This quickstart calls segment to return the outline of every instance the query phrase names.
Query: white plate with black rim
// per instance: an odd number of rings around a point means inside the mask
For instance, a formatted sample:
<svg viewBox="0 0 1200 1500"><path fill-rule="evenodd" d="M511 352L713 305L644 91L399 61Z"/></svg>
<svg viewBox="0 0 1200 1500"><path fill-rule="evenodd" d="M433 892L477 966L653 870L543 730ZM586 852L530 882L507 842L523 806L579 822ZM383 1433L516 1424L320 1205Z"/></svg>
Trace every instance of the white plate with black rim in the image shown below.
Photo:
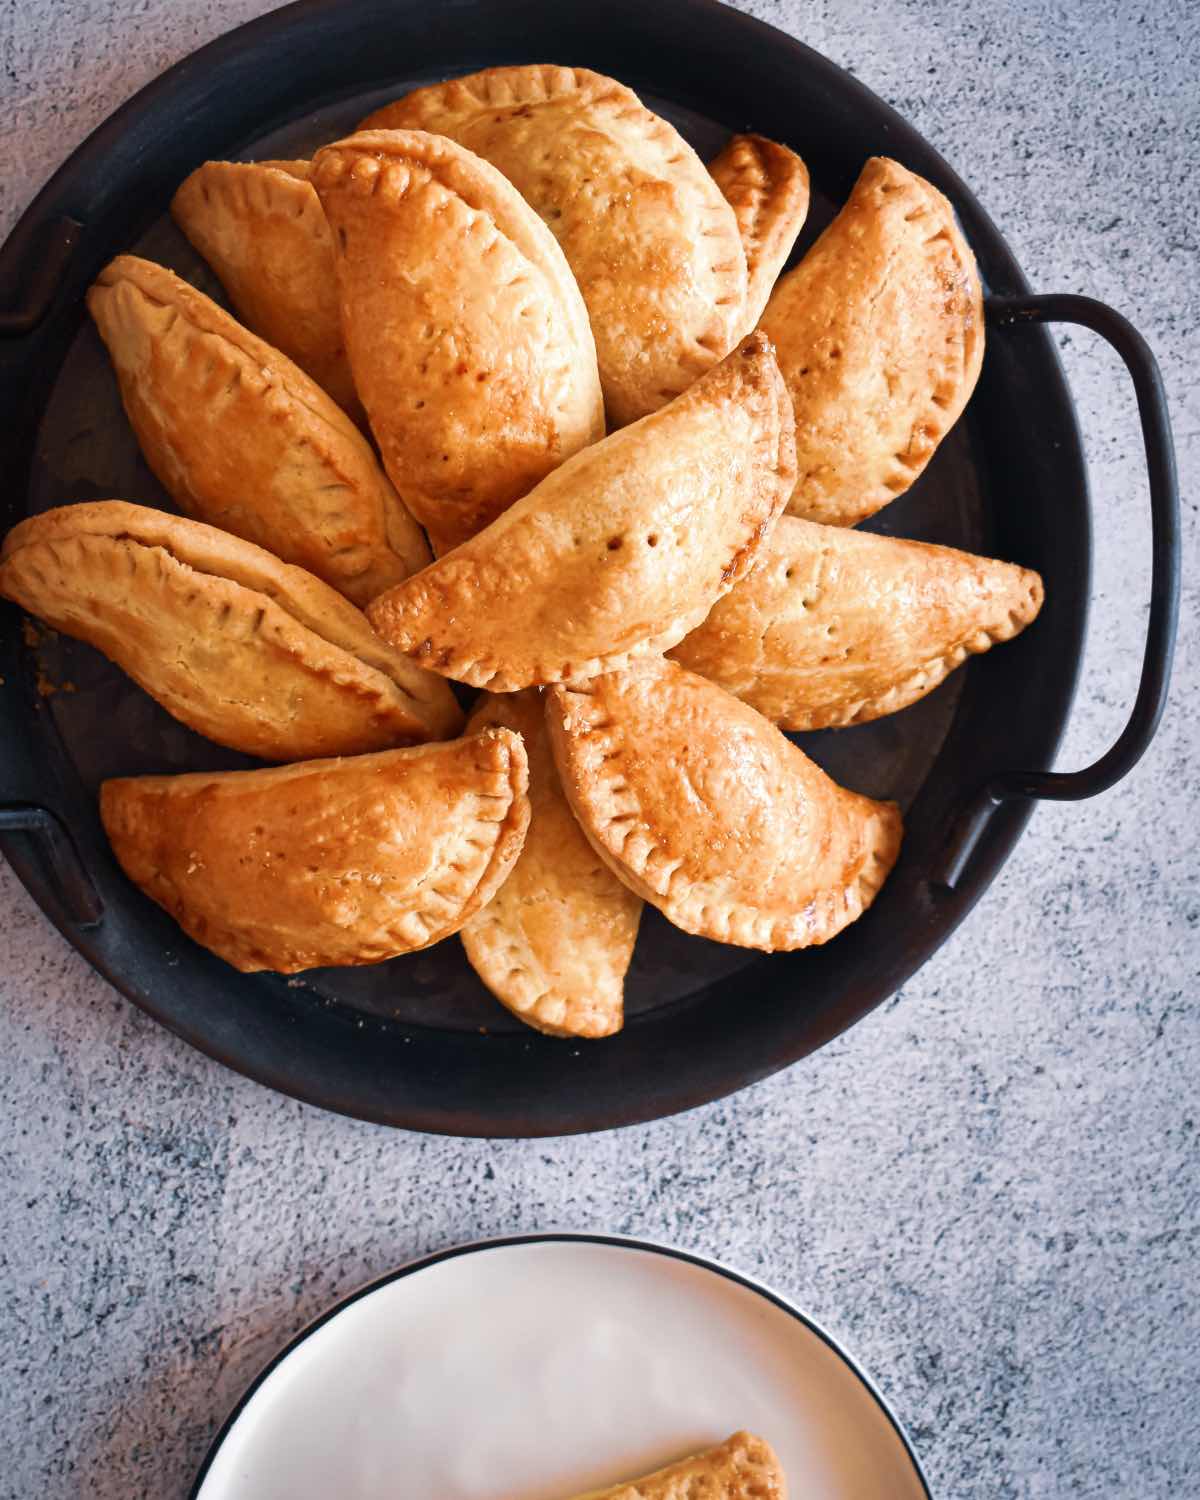
<svg viewBox="0 0 1200 1500"><path fill-rule="evenodd" d="M192 1500L530 1500L560 1500L641 1475L746 1428L767 1438L781 1458L793 1500L931 1500L928 1486L902 1427L870 1380L825 1331L786 1299L732 1270L681 1251L640 1241L588 1235L554 1234L482 1242L436 1254L394 1272L344 1300L299 1335L255 1380L219 1433L194 1484Z"/></svg>

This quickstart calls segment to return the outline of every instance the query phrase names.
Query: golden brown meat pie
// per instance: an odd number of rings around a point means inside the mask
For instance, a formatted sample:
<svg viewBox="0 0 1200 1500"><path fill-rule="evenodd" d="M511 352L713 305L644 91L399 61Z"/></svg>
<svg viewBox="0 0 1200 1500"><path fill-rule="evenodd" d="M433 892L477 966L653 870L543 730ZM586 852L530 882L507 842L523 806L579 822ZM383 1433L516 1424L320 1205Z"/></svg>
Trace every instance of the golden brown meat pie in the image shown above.
<svg viewBox="0 0 1200 1500"><path fill-rule="evenodd" d="M982 290L975 262L947 200L926 181L885 157L867 162L846 205L801 261L777 285L759 325L775 343L795 409L798 479L788 512L827 524L852 525L878 510L913 484L963 409L979 376L984 344Z"/></svg>
<svg viewBox="0 0 1200 1500"><path fill-rule="evenodd" d="M710 172L735 213L747 261L748 283L744 328L749 332L758 321L807 217L809 202L809 176L802 158L785 146L754 133L734 135L720 154L709 165Z"/></svg>
<svg viewBox="0 0 1200 1500"><path fill-rule="evenodd" d="M582 1497L578 1500L787 1500L787 1483L782 1467L772 1448L764 1439L743 1431L734 1434L722 1444L672 1464L652 1474Z"/></svg>
<svg viewBox="0 0 1200 1500"><path fill-rule="evenodd" d="M842 789L760 714L714 684L662 658L611 673L576 688L554 687L547 693L547 720L556 763L569 801L590 841L618 876L683 930L727 943L773 951L824 943L857 918L873 899L896 860L902 835L897 807Z"/></svg>
<svg viewBox="0 0 1200 1500"><path fill-rule="evenodd" d="M523 849L508 878L486 907L465 925L460 935L472 967L497 998L525 1022L541 1031L560 1036L602 1037L621 1029L624 981L633 953L643 902L616 878L587 842L565 800L550 752L540 694L532 689L506 696L486 694L470 716L468 733L498 724L522 735L529 762L531 821Z"/></svg>
<svg viewBox="0 0 1200 1500"><path fill-rule="evenodd" d="M208 162L192 172L177 191L170 207L175 221L217 275L242 323L305 371L361 427L366 421L355 390L341 330L331 236L320 203L309 181L308 161Z"/></svg>
<svg viewBox="0 0 1200 1500"><path fill-rule="evenodd" d="M326 393L290 360L248 331L218 305L165 268L133 256L119 256L101 274L88 295L88 306L111 355L126 411L147 461L176 504L187 514L253 542L314 573L360 606L430 560L424 535L389 484L365 438Z"/></svg>
<svg viewBox="0 0 1200 1500"><path fill-rule="evenodd" d="M318 966L371 964L428 946L452 934L493 895L518 856L528 821L525 754L519 736L500 729L463 739L357 757L312 761L266 770L126 778L103 783L100 798L101 816L115 853L128 877L171 915L190 936L242 971L273 969L286 974Z"/></svg>
<svg viewBox="0 0 1200 1500"><path fill-rule="evenodd" d="M590 314L610 424L618 427L658 409L726 354L745 330L747 266L733 211L695 153L671 125L644 107L630 88L590 70L544 65L495 68L416 91L371 115L360 128L417 129L448 136L498 167L553 230L577 279Z"/></svg>
<svg viewBox="0 0 1200 1500"><path fill-rule="evenodd" d="M408 506L429 531L436 552L443 554L481 529L568 457L604 435L604 416L593 338L580 292L555 238L498 170L451 141L417 131L363 132L317 153L312 178L334 234L343 323L355 378L388 472Z"/></svg>
<svg viewBox="0 0 1200 1500"><path fill-rule="evenodd" d="M706 620L669 653L682 665L716 682L788 730L810 730L865 722L910 706L940 683L969 656L1015 636L1037 616L1044 596L1041 577L1029 569L945 547L829 526L784 516L775 528L759 566L714 606Z"/></svg>
<svg viewBox="0 0 1200 1500"><path fill-rule="evenodd" d="M461 727L462 716L445 680L422 670L377 638L360 612L321 581L245 541L203 524L114 499L62 507L28 519L9 532L0 551L0 592L57 629L99 648L179 720L218 743L269 759L284 760L331 754L349 754L452 735Z"/></svg>
<svg viewBox="0 0 1200 1500"><path fill-rule="evenodd" d="M424 665L459 680L501 691L559 681L580 680L677 643L754 564L793 484L792 425L787 395L768 341L756 334L670 405L575 456L470 541L373 603L369 618L384 637Z"/></svg>

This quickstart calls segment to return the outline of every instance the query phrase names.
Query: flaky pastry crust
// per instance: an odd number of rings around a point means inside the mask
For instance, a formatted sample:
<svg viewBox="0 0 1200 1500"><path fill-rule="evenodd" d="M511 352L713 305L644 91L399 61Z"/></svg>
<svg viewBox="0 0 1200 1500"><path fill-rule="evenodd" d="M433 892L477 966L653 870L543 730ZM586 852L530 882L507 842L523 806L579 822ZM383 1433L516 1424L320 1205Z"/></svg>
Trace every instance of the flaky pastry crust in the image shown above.
<svg viewBox="0 0 1200 1500"><path fill-rule="evenodd" d="M759 325L773 340L794 403L799 478L788 508L792 514L835 525L854 525L902 493L916 480L964 408L978 378L984 347L982 290L975 262L947 200L927 182L886 157L867 162L845 206L801 261L777 285Z"/></svg>
<svg viewBox="0 0 1200 1500"><path fill-rule="evenodd" d="M422 664L453 678L500 692L559 681L579 681L677 643L752 566L794 483L792 424L787 396L768 341L757 333L666 408L575 456L471 540L373 603L368 614L378 632Z"/></svg>
<svg viewBox="0 0 1200 1500"><path fill-rule="evenodd" d="M717 1446L674 1463L647 1476L581 1497L577 1500L787 1500L787 1483L781 1464L770 1445L763 1439L742 1430Z"/></svg>
<svg viewBox="0 0 1200 1500"><path fill-rule="evenodd" d="M288 974L317 966L370 964L428 946L452 934L491 897L517 859L528 822L526 761L520 737L500 728L460 740L345 759L317 760L268 770L117 779L102 784L99 809L115 854L129 878L173 916L189 935L243 972L271 969Z"/></svg>
<svg viewBox="0 0 1200 1500"><path fill-rule="evenodd" d="M172 199L171 216L216 274L243 324L298 365L361 427L366 421L354 385L341 331L331 234L310 180L307 161L208 162L189 174Z"/></svg>
<svg viewBox="0 0 1200 1500"><path fill-rule="evenodd" d="M214 741L263 758L280 760L362 752L455 734L463 718L444 680L422 671L375 636L364 616L326 584L250 543L200 523L115 499L61 507L23 521L7 535L0 553L0 592L49 624L100 649L178 719Z"/></svg>
<svg viewBox="0 0 1200 1500"><path fill-rule="evenodd" d="M134 256L119 256L104 270L88 294L88 306L112 358L125 408L147 462L179 507L190 516L252 541L318 576L360 605L429 561L425 538L382 472L365 438L336 403L291 360L248 331L214 302L163 267Z"/></svg>
<svg viewBox="0 0 1200 1500"><path fill-rule="evenodd" d="M692 149L671 125L644 107L630 88L588 69L541 65L494 68L416 91L371 115L360 128L417 129L448 136L498 167L553 230L578 281L591 318L610 425L622 426L668 403L731 349L745 329L746 263L733 212Z"/></svg>
<svg viewBox="0 0 1200 1500"><path fill-rule="evenodd" d="M603 400L586 308L560 248L544 224L497 169L450 140L418 131L366 131L316 153L312 179L332 229L344 328L355 378L387 471L410 509L427 528L436 552L444 553L480 530L568 457L604 434Z"/></svg>
<svg viewBox="0 0 1200 1500"><path fill-rule="evenodd" d="M744 327L748 331L755 327L807 217L810 194L809 174L803 160L786 146L754 133L734 135L719 155L709 165L709 171L734 211L747 262L748 283Z"/></svg>
<svg viewBox="0 0 1200 1500"><path fill-rule="evenodd" d="M865 722L910 706L942 682L968 656L1014 637L1036 618L1043 600L1042 579L1032 570L947 547L831 527L785 515L775 527L759 566L714 606L707 619L669 653L684 666L716 682L788 730L811 730Z"/></svg>
<svg viewBox="0 0 1200 1500"><path fill-rule="evenodd" d="M554 687L546 695L547 720L554 757L569 802L593 846L623 881L685 931L726 943L772 951L819 945L836 935L870 904L898 856L902 825L897 808L840 788L765 718L718 687L669 660L643 662L576 688Z"/></svg>
<svg viewBox="0 0 1200 1500"><path fill-rule="evenodd" d="M529 761L531 820L522 852L507 879L486 907L462 928L461 938L472 967L496 997L527 1024L552 1035L595 1038L612 1034L622 1026L624 978L632 957L643 903L615 877L586 841L562 792L549 747L540 693L532 689L506 696L485 694L470 716L468 733L496 724L521 734Z"/></svg>

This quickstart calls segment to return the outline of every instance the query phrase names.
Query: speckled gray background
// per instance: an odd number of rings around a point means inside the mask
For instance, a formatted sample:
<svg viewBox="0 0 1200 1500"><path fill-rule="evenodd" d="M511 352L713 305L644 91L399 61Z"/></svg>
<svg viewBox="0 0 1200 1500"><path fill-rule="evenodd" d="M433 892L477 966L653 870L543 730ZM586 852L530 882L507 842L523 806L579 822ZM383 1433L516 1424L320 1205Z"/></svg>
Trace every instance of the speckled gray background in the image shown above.
<svg viewBox="0 0 1200 1500"><path fill-rule="evenodd" d="M1200 1493L1197 1266L1198 892L1196 589L1188 584L1173 702L1153 751L1123 786L1090 805L1042 808L1005 873L960 932L894 1001L808 1064L683 1119L589 1140L494 1144L415 1138L337 1119L264 1092L187 1049L127 1005L60 940L0 863L1 1347L0 1492L8 1496L181 1496L214 1427L258 1365L332 1298L413 1255L475 1236L555 1226L644 1234L724 1257L789 1292L860 1353L912 1431L939 1497L1184 1496ZM1088 291L1127 311L1159 352L1173 404L1193 565L1200 448L1197 224L1200 220L1200 7L1177 0L1024 0L976 7L952 0L754 0L747 7L843 63L911 118L983 197L1038 289ZM4 0L0 8L0 232L71 148L129 94L198 44L268 7L253 0ZM1130 395L1114 357L1088 335L1063 340L1093 468L1097 514L1096 600L1080 699L1060 765L1083 763L1115 733L1134 688L1147 590L1146 498Z"/></svg>

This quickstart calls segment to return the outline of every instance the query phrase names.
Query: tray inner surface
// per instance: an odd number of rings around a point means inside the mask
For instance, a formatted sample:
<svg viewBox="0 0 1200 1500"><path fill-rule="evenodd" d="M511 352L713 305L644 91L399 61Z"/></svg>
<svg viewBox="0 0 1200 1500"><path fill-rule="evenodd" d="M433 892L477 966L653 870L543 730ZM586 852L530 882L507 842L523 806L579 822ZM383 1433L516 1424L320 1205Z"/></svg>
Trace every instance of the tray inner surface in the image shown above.
<svg viewBox="0 0 1200 1500"><path fill-rule="evenodd" d="M257 764L187 731L92 648L51 633L30 651L29 668L51 690L42 703L84 785L92 791L113 775L241 768ZM84 324L63 364L40 429L28 503L29 514L68 502L116 497L173 510L171 502L142 460L124 414L105 350L90 323ZM427 951L368 968L313 971L287 982L317 1002L437 1029L521 1033L525 1028L498 1005L473 973L456 938ZM920 704L873 724L794 737L838 782L874 796L894 798L907 810L937 757L955 713L962 682L961 671ZM987 552L989 530L978 479L979 466L969 422L960 422L917 484L866 528ZM713 982L762 962L760 955L685 935L647 906L625 996L629 1017L680 1002ZM428 79L417 79L332 104L246 144L235 154L243 159L300 158L351 130L363 114ZM223 302L218 282L164 213L129 250L167 265ZM720 149L730 134L728 127L647 93L646 103L672 121L706 161ZM798 254L830 220L836 206L816 192ZM260 976L255 983L281 985L279 976Z"/></svg>

